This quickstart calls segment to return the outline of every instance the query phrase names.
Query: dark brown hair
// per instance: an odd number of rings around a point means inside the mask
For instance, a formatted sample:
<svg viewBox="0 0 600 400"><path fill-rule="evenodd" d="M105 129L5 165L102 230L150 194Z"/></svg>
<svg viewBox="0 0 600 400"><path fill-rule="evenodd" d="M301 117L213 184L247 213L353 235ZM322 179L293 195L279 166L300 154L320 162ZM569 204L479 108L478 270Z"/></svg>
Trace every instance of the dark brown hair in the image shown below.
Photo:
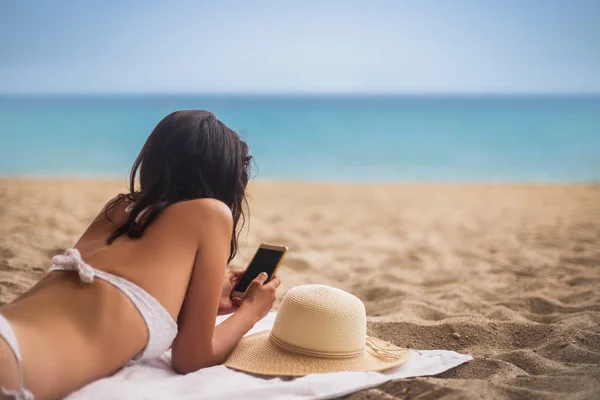
<svg viewBox="0 0 600 400"><path fill-rule="evenodd" d="M108 218L108 211L122 201L132 202L133 206L126 222L112 233L106 241L110 244L121 235L125 234L131 238L139 238L160 212L170 205L182 201L203 198L213 198L222 201L231 209L234 221L229 260L234 259L238 246L238 223L241 218L244 226L247 201L245 192L249 178L252 157L248 153L248 146L237 134L220 121L210 112L198 110L176 111L165 117L151 133L134 163L129 177L129 193L120 195L105 209ZM139 172L139 188L135 185Z"/></svg>

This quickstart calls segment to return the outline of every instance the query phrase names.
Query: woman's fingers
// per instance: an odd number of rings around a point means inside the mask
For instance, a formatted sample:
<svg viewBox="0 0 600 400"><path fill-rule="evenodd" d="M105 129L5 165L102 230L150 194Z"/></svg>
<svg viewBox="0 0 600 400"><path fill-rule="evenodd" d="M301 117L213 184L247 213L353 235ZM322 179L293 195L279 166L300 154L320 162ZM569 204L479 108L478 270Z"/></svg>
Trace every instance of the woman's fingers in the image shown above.
<svg viewBox="0 0 600 400"><path fill-rule="evenodd" d="M275 288L275 289L279 287L281 283L280 279L277 276L273 278L267 285L269 285Z"/></svg>
<svg viewBox="0 0 600 400"><path fill-rule="evenodd" d="M245 270L233 270L229 271L232 273L232 278L240 280L239 279L244 275L245 271Z"/></svg>
<svg viewBox="0 0 600 400"><path fill-rule="evenodd" d="M226 279L227 279L231 281L236 280L238 280L244 275L245 271L246 270L230 270L226 271Z"/></svg>

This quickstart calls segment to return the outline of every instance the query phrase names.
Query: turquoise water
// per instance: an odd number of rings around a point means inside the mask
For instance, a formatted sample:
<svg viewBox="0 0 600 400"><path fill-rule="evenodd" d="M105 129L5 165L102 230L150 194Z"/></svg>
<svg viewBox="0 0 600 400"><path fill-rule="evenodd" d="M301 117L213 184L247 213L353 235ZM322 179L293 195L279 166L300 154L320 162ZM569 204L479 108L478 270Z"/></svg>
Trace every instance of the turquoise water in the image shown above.
<svg viewBox="0 0 600 400"><path fill-rule="evenodd" d="M247 139L258 166L256 178L331 181L551 181L600 181L600 97L499 97L281 96L0 96L0 176L125 176L151 129L169 112L179 109L207 109Z"/></svg>

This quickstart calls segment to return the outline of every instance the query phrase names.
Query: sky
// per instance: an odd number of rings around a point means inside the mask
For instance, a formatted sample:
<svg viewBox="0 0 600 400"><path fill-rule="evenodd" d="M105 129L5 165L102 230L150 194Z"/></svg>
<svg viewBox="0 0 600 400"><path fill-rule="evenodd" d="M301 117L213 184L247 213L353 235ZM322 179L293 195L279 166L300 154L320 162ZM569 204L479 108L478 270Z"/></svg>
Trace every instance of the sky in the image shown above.
<svg viewBox="0 0 600 400"><path fill-rule="evenodd" d="M206 1L106 0L102 1L0 0L0 93L451 93L600 93L600 0L388 0Z"/></svg>

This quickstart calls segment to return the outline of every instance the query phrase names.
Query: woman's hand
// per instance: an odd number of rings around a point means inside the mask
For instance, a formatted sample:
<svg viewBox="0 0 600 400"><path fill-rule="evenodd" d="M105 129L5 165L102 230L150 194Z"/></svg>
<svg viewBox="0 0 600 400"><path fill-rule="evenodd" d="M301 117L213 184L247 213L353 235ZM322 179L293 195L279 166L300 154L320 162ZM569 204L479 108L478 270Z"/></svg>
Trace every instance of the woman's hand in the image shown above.
<svg viewBox="0 0 600 400"><path fill-rule="evenodd" d="M230 270L226 271L223 283L222 288L221 296L219 301L218 314L219 315L229 314L235 312L240 306L240 299L238 298L231 299L230 295L233 288L246 271L243 270Z"/></svg>
<svg viewBox="0 0 600 400"><path fill-rule="evenodd" d="M257 321L266 316L271 309L276 299L276 289L281 283L278 277L274 277L270 282L265 284L265 282L268 278L267 274L263 272L256 278L252 282L248 287L241 302L241 307L246 309L254 315Z"/></svg>

